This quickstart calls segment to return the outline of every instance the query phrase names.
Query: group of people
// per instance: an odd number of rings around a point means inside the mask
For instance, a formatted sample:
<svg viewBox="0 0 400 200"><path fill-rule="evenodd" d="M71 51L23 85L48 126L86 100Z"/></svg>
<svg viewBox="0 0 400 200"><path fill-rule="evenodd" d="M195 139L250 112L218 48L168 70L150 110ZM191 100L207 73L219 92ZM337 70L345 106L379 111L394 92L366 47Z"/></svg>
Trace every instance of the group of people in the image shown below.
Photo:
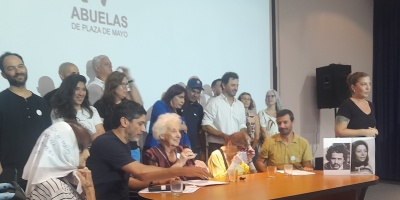
<svg viewBox="0 0 400 200"><path fill-rule="evenodd" d="M289 109L283 109L277 91L271 90L266 93L265 102L267 107L256 114L254 102L249 93L245 92L236 97L239 84L239 76L233 72L228 72L211 84L214 95L203 107L199 102L203 88L202 81L196 77L190 78L186 87L176 84L169 87L160 100L154 103L151 113L149 133L145 141L141 161L133 159L130 153L131 147L146 130L146 112L143 107L143 101L129 72L128 68L122 67L113 72L111 62L107 56L102 55L95 57L91 63L96 75L95 80L88 84L85 77L79 74L79 68L71 63L64 63L58 68L62 82L59 88L47 94L43 99L27 89L25 84L28 76L28 71L22 57L15 53L5 52L0 58L0 68L3 77L9 81L10 87L0 93L0 147L0 182L9 182L17 178L18 183L25 189L28 199L56 199L60 196L73 199L128 199L129 190L145 188L150 185L167 183L171 178L192 179L207 179L211 177L222 177L226 175L227 170L237 170L239 174L246 174L266 171L266 166L273 165L282 170L284 164L290 163L297 169L312 170L312 154L308 140L293 132L294 115ZM337 137L375 136L378 134L372 103L365 100L370 91L370 80L368 75L358 72L349 76L349 85L353 94L339 109L335 130Z"/></svg>

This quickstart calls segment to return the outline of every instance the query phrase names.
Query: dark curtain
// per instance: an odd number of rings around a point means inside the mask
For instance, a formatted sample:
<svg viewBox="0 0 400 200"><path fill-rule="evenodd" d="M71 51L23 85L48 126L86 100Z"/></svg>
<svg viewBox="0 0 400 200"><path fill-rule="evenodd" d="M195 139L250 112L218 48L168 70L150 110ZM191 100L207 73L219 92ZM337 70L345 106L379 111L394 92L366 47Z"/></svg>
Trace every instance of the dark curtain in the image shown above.
<svg viewBox="0 0 400 200"><path fill-rule="evenodd" d="M373 48L373 101L375 105L377 123L377 127L380 133L376 139L376 173L382 180L393 180L400 181L400 0L374 0Z"/></svg>

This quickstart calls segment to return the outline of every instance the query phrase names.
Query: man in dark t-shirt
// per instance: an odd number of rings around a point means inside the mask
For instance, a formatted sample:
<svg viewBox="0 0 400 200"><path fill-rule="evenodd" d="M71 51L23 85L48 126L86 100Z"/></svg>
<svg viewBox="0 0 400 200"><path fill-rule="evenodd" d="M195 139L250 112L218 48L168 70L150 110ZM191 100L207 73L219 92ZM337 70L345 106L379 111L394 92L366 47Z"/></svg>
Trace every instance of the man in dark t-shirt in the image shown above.
<svg viewBox="0 0 400 200"><path fill-rule="evenodd" d="M140 104L130 100L126 100L116 106L114 112L112 119L113 126L112 130L96 138L92 144L90 152L90 156L87 161L87 167L91 170L96 193L96 198L99 200L103 199L106 200L129 199L129 192L128 183L130 174L141 181L154 181L183 176L196 177L204 179L208 178L209 174L205 169L197 167L173 168L163 168L152 166L144 165L134 160L131 156L130 152L129 141L137 141L142 133L145 131L145 118L146 112Z"/></svg>
<svg viewBox="0 0 400 200"><path fill-rule="evenodd" d="M8 80L10 87L0 93L0 179L0 183L4 183L13 181L17 179L18 183L22 188L26 188L26 181L22 179L23 169L30 154L39 136L45 129L51 125L50 110L46 103L42 98L28 90L25 85L28 77L28 71L21 56L14 53L7 52L0 56L0 67L3 77Z"/></svg>

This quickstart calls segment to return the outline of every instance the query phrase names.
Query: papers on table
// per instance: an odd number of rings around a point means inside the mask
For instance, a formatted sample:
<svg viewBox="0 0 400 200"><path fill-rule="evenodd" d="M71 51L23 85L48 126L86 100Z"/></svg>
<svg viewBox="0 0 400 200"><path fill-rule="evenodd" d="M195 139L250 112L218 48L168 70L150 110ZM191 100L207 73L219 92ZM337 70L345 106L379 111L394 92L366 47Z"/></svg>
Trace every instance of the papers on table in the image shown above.
<svg viewBox="0 0 400 200"><path fill-rule="evenodd" d="M199 187L192 185L186 185L184 191L183 189L183 193L193 193L199 189L201 187ZM151 192L147 189L149 188L145 188L145 189L140 190L139 193L170 193L170 191L157 191Z"/></svg>
<svg viewBox="0 0 400 200"><path fill-rule="evenodd" d="M189 180L187 181L182 181L184 184L188 184L198 186L206 186L215 185L228 184L228 182L215 181L209 180Z"/></svg>
<svg viewBox="0 0 400 200"><path fill-rule="evenodd" d="M312 175L316 173L306 171L298 170L293 170L292 175ZM283 170L279 170L276 172L283 173L285 172Z"/></svg>

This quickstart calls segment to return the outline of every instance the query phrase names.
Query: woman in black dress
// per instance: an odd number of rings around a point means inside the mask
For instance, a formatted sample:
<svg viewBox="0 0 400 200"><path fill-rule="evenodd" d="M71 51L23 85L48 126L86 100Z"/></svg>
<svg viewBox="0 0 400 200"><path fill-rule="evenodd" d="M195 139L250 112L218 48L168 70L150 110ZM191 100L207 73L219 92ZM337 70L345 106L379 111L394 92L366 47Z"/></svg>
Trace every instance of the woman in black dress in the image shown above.
<svg viewBox="0 0 400 200"><path fill-rule="evenodd" d="M375 137L378 135L378 131L376 128L376 122L375 115L374 106L371 101L366 100L370 93L372 88L370 79L369 75L363 72L356 72L348 75L347 80L352 96L348 99L344 100L339 108L336 118L335 129L335 133L336 137Z"/></svg>

